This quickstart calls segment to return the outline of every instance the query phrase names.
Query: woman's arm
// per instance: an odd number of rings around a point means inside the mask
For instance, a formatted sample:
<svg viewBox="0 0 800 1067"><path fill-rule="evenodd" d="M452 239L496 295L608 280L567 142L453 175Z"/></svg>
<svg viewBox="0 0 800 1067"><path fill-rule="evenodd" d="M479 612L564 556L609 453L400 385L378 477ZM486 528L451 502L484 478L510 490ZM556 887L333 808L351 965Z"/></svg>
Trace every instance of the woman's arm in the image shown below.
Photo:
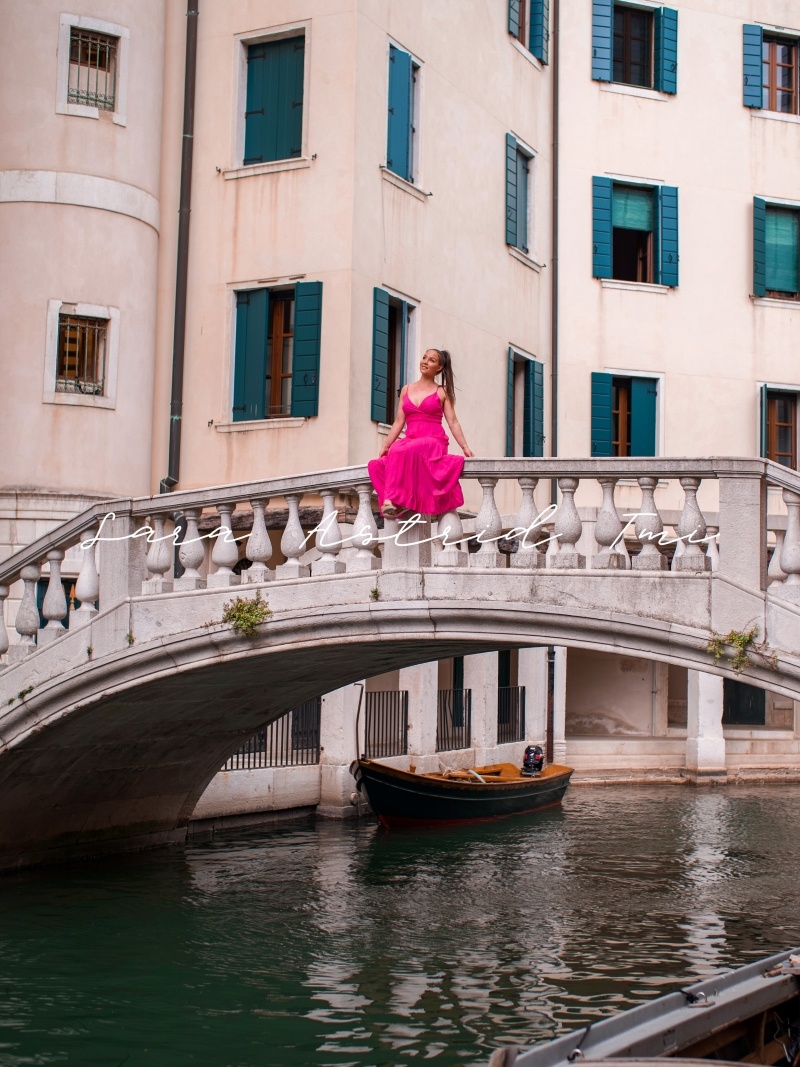
<svg viewBox="0 0 800 1067"><path fill-rule="evenodd" d="M393 443L396 441L403 429L406 421L403 406L403 400L408 386L403 386L400 394L396 416L382 447L379 454L379 458L386 454Z"/></svg>
<svg viewBox="0 0 800 1067"><path fill-rule="evenodd" d="M456 415L453 403L445 394L442 399L444 416L455 439L466 458L472 458L474 455L467 445L460 423Z"/></svg>

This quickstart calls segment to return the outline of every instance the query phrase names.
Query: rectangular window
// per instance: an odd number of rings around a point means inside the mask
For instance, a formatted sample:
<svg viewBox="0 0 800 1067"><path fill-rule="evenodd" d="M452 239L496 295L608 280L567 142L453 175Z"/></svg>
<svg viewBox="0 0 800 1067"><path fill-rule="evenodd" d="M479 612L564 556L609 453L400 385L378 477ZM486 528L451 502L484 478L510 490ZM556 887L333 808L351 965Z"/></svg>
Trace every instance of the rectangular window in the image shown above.
<svg viewBox="0 0 800 1067"><path fill-rule="evenodd" d="M614 10L613 54L613 81L620 83L649 88L653 88L653 61L654 15L653 11L625 7L615 3Z"/></svg>
<svg viewBox="0 0 800 1067"><path fill-rule="evenodd" d="M765 212L765 295L780 298L798 299L798 280L799 247L798 238L800 213L795 210L768 206Z"/></svg>
<svg viewBox="0 0 800 1067"><path fill-rule="evenodd" d="M593 276L643 283L654 283L670 286L678 286L678 191L676 187L662 185L638 186L615 182L611 178L595 176L593 181Z"/></svg>
<svg viewBox="0 0 800 1067"><path fill-rule="evenodd" d="M387 168L400 177L410 182L414 182L416 167L416 85L419 68L409 53L390 43L389 52L389 90L388 95Z"/></svg>
<svg viewBox="0 0 800 1067"><path fill-rule="evenodd" d="M724 679L722 725L764 726L766 722L766 695L764 690L745 683L729 679Z"/></svg>
<svg viewBox="0 0 800 1067"><path fill-rule="evenodd" d="M544 368L541 362L523 356L510 347L508 353L507 419L506 428L506 456L540 457L544 456Z"/></svg>
<svg viewBox="0 0 800 1067"><path fill-rule="evenodd" d="M374 292L371 410L371 419L381 423L390 423L394 421L399 394L405 382L411 324L414 307L408 302L396 297L377 287Z"/></svg>
<svg viewBox="0 0 800 1067"><path fill-rule="evenodd" d="M634 4L616 3L612 0L592 0L592 78L596 80L638 86L672 94L677 93L678 36L678 11L669 7L641 8Z"/></svg>
<svg viewBox="0 0 800 1067"><path fill-rule="evenodd" d="M762 108L788 114L798 114L798 42L792 39L762 36L762 69L763 73L762 96Z"/></svg>
<svg viewBox="0 0 800 1067"><path fill-rule="evenodd" d="M106 376L106 356L108 320L61 314L58 320L58 345L56 365L56 392L85 394L97 396L103 396Z"/></svg>
<svg viewBox="0 0 800 1067"><path fill-rule="evenodd" d="M762 404L766 410L762 412L762 455L768 459L792 469L797 469L797 394L791 391L773 390L764 387L762 391Z"/></svg>
<svg viewBox="0 0 800 1067"><path fill-rule="evenodd" d="M101 33L87 31L73 26L70 30L70 45L67 102L94 107L114 112L116 99L118 38Z"/></svg>
<svg viewBox="0 0 800 1067"><path fill-rule="evenodd" d="M547 63L549 56L549 0L508 0L508 32L543 63Z"/></svg>
<svg viewBox="0 0 800 1067"><path fill-rule="evenodd" d="M506 243L528 254L529 250L530 176L532 157L517 141L511 134L506 134Z"/></svg>
<svg viewBox="0 0 800 1067"><path fill-rule="evenodd" d="M591 396L591 456L599 457L656 456L657 379L611 375L607 373L593 373Z"/></svg>
<svg viewBox="0 0 800 1067"><path fill-rule="evenodd" d="M244 164L248 165L302 157L303 97L305 42L304 34L292 37L252 44L247 47L247 84L245 110L245 127Z"/></svg>
<svg viewBox="0 0 800 1067"><path fill-rule="evenodd" d="M248 421L274 417L298 416L307 417L317 415L321 328L322 283L305 281L292 288L270 290L265 288L236 292L236 313L232 417L234 421Z"/></svg>

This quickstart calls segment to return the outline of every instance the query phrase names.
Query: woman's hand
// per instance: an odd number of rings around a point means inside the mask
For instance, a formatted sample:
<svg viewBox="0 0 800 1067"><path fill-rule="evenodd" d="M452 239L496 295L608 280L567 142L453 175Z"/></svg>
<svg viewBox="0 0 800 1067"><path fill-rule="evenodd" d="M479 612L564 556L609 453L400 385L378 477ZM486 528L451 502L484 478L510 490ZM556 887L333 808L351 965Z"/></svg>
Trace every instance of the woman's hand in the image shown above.
<svg viewBox="0 0 800 1067"><path fill-rule="evenodd" d="M378 459L383 458L383 456L387 454L389 450L389 444L384 443L379 453Z"/></svg>
<svg viewBox="0 0 800 1067"><path fill-rule="evenodd" d="M462 451L465 458L474 458L474 453L467 447L463 447Z"/></svg>

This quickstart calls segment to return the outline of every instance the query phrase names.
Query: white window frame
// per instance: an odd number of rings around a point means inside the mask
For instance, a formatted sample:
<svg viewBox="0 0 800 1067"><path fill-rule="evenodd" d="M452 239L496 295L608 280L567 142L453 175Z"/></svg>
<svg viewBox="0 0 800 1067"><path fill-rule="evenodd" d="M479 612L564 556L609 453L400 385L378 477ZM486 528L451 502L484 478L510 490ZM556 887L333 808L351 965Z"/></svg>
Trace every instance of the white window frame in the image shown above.
<svg viewBox="0 0 800 1067"><path fill-rule="evenodd" d="M57 83L55 113L99 120L102 114L111 116L114 123L121 126L127 126L127 102L130 32L127 27L86 16L63 13L59 15L59 29L57 53ZM118 38L115 95L115 108L113 112L93 106L68 102L71 32L73 28L99 33Z"/></svg>
<svg viewBox="0 0 800 1067"><path fill-rule="evenodd" d="M52 299L48 301L45 356L44 363L43 403L93 407L111 409L116 408L119 349L120 308ZM61 392L56 390L59 326L60 314L107 320L106 349L106 363L104 385L104 393L100 395Z"/></svg>
<svg viewBox="0 0 800 1067"><path fill-rule="evenodd" d="M311 163L308 144L311 59L311 48L312 40L310 19L291 23L268 29L263 28L234 35L232 113L231 120L232 140L230 150L230 166L223 171L223 177L230 179L308 167ZM302 35L305 39L303 97L303 109L300 157L263 163L244 164L245 116L247 93L247 50L252 45Z"/></svg>
<svg viewBox="0 0 800 1067"><path fill-rule="evenodd" d="M757 381L756 417L757 417L755 434L756 446L756 453L760 455L762 420L767 418L766 413L762 413L762 389L766 388L767 392L791 394L795 399L796 435L795 446L799 464L800 462L800 385L796 385L766 381ZM774 303L793 303L790 301L786 302L775 300Z"/></svg>

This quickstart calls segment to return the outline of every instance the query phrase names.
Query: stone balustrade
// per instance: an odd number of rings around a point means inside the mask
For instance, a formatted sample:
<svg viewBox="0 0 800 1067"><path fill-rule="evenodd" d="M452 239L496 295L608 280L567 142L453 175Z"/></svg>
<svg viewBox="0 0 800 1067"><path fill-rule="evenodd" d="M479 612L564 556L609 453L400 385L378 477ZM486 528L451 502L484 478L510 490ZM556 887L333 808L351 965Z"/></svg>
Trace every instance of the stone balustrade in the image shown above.
<svg viewBox="0 0 800 1067"><path fill-rule="evenodd" d="M414 528L394 520L378 528L377 509L365 467L101 503L70 520L0 564L0 654L16 660L63 635L65 619L73 629L129 597L176 595L192 590L307 578L423 566L429 558L437 568L546 568L556 572L662 576L665 581L722 574L740 584L800 603L800 476L764 460L619 458L602 460L474 459L466 462L463 483L469 500L480 501L477 514L448 512L433 523L433 551L414 551L414 542L427 524ZM81 606L70 615L60 573L66 550L84 545L75 594ZM2 608L14 583L23 583L15 618L16 642L10 645ZM768 487L785 507L786 515L767 518ZM509 499L508 482L518 503L515 514L502 516L497 501ZM47 579L41 622L36 591L45 567ZM621 514L618 499L622 486L636 507ZM317 508L314 528L302 519L309 506ZM715 510L704 513L697 495L713 501ZM768 573L766 563L771 530L775 541ZM548 505L554 486L559 505ZM386 550L392 538L402 551Z"/></svg>

